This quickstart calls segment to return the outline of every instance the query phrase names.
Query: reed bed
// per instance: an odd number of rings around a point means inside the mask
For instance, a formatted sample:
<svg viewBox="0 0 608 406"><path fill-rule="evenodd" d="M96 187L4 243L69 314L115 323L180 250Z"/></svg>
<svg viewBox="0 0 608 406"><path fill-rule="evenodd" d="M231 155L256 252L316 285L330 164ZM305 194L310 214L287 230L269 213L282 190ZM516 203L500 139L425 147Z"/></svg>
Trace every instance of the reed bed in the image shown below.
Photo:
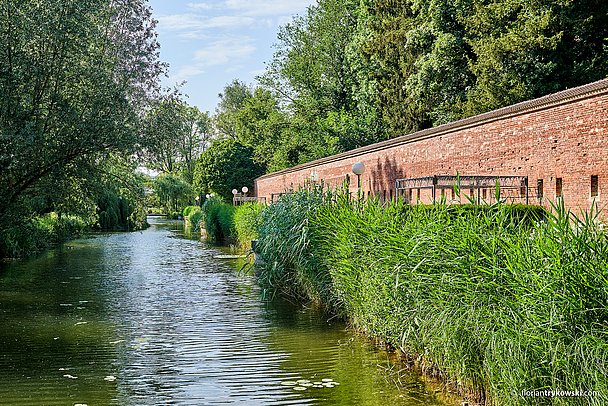
<svg viewBox="0 0 608 406"><path fill-rule="evenodd" d="M260 272L260 282L267 289L318 302L330 311L345 317L356 327L417 357L424 366L479 402L498 405L603 405L608 403L608 242L596 211L576 217L559 204L549 213L538 209L497 204L490 206L451 205L409 206L400 201L386 205L374 200L362 201L343 195L332 195L318 190L295 192L261 212L259 224L260 252L267 264ZM545 391L583 391L582 396L533 396Z"/></svg>

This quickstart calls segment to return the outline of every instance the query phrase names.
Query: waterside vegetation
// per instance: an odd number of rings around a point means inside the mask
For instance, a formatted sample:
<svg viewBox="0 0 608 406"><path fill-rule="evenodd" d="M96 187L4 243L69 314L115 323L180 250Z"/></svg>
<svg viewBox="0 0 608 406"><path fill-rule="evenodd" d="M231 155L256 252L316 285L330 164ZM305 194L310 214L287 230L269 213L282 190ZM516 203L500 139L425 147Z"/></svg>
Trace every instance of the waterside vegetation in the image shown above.
<svg viewBox="0 0 608 406"><path fill-rule="evenodd" d="M265 290L319 303L330 313L347 318L353 326L414 356L427 372L439 376L462 394L478 402L493 405L604 405L608 400L608 338L605 333L608 320L608 241L595 212L576 217L558 203L550 213L541 208L496 204L489 206L453 205L407 205L400 201L383 204L376 200L359 200L318 190L304 190L283 196L277 203L264 208L254 222L259 240L258 251L266 264L256 271ZM577 397L522 397L522 391L581 390L588 395Z"/></svg>

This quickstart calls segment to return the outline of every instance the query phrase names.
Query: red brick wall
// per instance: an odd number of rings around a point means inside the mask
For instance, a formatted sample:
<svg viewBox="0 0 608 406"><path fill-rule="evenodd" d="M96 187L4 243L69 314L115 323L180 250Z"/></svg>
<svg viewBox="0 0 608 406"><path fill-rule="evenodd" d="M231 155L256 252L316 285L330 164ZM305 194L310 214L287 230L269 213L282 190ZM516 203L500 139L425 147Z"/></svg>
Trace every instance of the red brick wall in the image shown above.
<svg viewBox="0 0 608 406"><path fill-rule="evenodd" d="M564 203L571 208L588 210L591 205L591 175L597 175L599 180L599 196L595 199L601 208L608 203L608 79L594 83L435 128L419 132L263 176L256 180L256 194L270 201L272 196L293 187L297 187L309 180L313 171L322 179L331 184L339 183L348 173L351 178L351 190L356 191L356 176L351 171L352 163L363 162L366 168L362 178L362 188L365 194L393 194L395 179L439 175L506 175L528 176L531 195L536 196L537 179L543 179L545 200L555 200L556 178L562 178ZM446 198L450 199L450 191L446 191Z"/></svg>

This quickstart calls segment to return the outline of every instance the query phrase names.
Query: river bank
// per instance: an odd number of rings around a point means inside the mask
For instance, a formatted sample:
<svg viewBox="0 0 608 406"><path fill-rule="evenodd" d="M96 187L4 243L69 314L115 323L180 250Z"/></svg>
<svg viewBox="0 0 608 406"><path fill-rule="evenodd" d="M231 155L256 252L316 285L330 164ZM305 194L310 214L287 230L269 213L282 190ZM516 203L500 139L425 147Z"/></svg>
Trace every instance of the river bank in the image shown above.
<svg viewBox="0 0 608 406"><path fill-rule="evenodd" d="M380 338L414 358L428 371L456 388L462 396L479 403L507 405L542 405L549 401L556 405L604 405L608 400L608 342L606 334L608 291L607 287L608 242L594 213L578 220L558 205L552 215L534 208L499 205L481 207L461 206L406 206L399 202L385 206L372 201L361 202L317 192L300 191L287 196L262 211L256 225L259 237L258 250L266 265L258 270L260 283L267 291L320 304L332 313L346 318L356 328L371 336ZM541 394L558 390L580 391L578 396L548 398ZM525 393L542 393L535 397Z"/></svg>

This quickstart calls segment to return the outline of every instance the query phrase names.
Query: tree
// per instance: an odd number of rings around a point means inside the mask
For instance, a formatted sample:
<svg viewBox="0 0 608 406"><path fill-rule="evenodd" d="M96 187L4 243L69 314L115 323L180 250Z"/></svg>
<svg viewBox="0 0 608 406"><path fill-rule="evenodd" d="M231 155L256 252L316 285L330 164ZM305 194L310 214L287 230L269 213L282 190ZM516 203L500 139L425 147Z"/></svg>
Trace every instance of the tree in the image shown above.
<svg viewBox="0 0 608 406"><path fill-rule="evenodd" d="M194 182L194 188L202 194L210 193L214 193L226 200L230 201L233 196L231 191L236 188L239 192L244 185L253 191L254 179L258 177L264 173L263 167L259 164L254 162L253 157L253 150L232 139L215 140L208 149L202 154L197 163L195 171Z"/></svg>
<svg viewBox="0 0 608 406"><path fill-rule="evenodd" d="M237 139L238 135L237 132L236 115L239 110L243 107L245 103L252 95L250 88L244 83L236 79L224 87L223 93L217 94L220 100L215 113L215 126L218 132L222 136Z"/></svg>
<svg viewBox="0 0 608 406"><path fill-rule="evenodd" d="M266 73L261 77L261 83L279 97L279 104L290 113L289 122L293 128L286 134L298 133L299 152L291 149L298 157L297 164L302 159L314 159L362 146L385 139L385 128L374 102L375 90L365 78L367 74L362 64L362 58L354 50L359 22L359 2L350 0L323 0L309 8L305 16L296 18L280 30L275 53ZM293 161L291 157L282 157L287 161ZM284 139L293 146L292 139Z"/></svg>
<svg viewBox="0 0 608 406"><path fill-rule="evenodd" d="M192 194L192 189L190 185L178 176L171 174L161 174L153 182L154 191L158 197L160 202L165 210L170 214L173 212L181 212L180 209L188 204Z"/></svg>
<svg viewBox="0 0 608 406"><path fill-rule="evenodd" d="M144 130L147 140L147 146L143 154L147 167L165 173L180 173L188 183L192 183L194 168L196 161L210 140L211 134L211 120L208 113L204 113L182 100L180 95L174 93L163 97L155 102L146 116Z"/></svg>
<svg viewBox="0 0 608 406"><path fill-rule="evenodd" d="M139 129L141 113L153 95L158 92L158 77L165 67L158 61L158 46L154 31L155 23L144 0L103 1L99 0L43 0L34 2L6 0L0 4L0 88L0 221L9 212L24 206L24 202L43 190L51 194L59 192L43 188L44 183L50 179L67 182L87 179L88 171L100 167L99 162L114 152L132 154L145 142Z"/></svg>

